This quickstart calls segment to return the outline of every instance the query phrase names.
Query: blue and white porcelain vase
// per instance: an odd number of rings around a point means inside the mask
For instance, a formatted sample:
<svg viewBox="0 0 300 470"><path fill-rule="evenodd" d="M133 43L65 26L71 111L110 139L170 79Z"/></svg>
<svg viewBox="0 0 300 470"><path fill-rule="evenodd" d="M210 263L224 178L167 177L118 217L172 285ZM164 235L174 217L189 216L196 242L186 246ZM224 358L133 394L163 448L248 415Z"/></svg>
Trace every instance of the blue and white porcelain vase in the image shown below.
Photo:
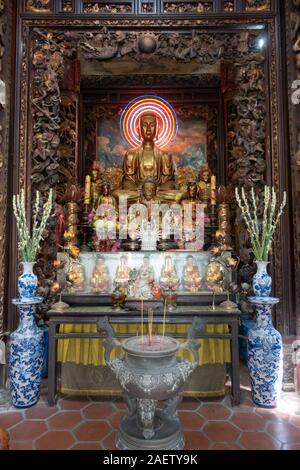
<svg viewBox="0 0 300 470"><path fill-rule="evenodd" d="M253 328L249 330L247 351L248 353L248 368L252 392L253 401L257 406L265 408L276 408L282 386L283 364L283 358L282 339L280 333L272 326L272 306L279 302L279 299L273 298L264 298L252 297L248 299L256 308L256 322Z"/></svg>
<svg viewBox="0 0 300 470"><path fill-rule="evenodd" d="M22 263L23 267L23 274L20 275L18 279L18 288L20 297L26 299L30 298L35 296L36 291L38 282L37 280L37 276L33 273L33 265L34 267L35 262L24 262Z"/></svg>
<svg viewBox="0 0 300 470"><path fill-rule="evenodd" d="M22 301L21 299L16 299L12 302L19 307L20 321L17 329L10 335L9 342L8 367L10 388L12 403L15 407L22 408L33 406L38 402L40 395L40 390L43 361L43 331L37 326L34 314L35 304L40 303L42 299L36 298L31 303Z"/></svg>
<svg viewBox="0 0 300 470"><path fill-rule="evenodd" d="M270 262L260 261L256 261L257 267L257 271L253 278L252 284L254 293L256 297L269 297L271 293L272 285L272 280L271 276L267 273L267 266Z"/></svg>

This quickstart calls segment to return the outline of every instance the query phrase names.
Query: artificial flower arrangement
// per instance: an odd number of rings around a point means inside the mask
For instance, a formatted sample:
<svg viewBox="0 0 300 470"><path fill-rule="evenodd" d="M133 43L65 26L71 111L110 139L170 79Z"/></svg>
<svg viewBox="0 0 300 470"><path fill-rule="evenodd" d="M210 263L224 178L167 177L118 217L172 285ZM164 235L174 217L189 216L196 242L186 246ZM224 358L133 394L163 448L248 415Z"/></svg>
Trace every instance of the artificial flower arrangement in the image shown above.
<svg viewBox="0 0 300 470"><path fill-rule="evenodd" d="M241 197L237 188L235 192L237 201L240 208L250 237L252 250L255 257L255 261L257 265L257 271L253 278L252 285L255 296L265 298L271 296L272 284L272 278L267 272L268 259L274 237L275 231L286 204L286 192L284 192L282 202L277 209L277 199L274 187L270 188L265 185L263 199L263 215L260 221L257 214L258 210L254 188L251 189L249 201L248 201L243 187L241 191Z"/></svg>
<svg viewBox="0 0 300 470"><path fill-rule="evenodd" d="M240 208L250 237L252 249L256 261L263 261L267 262L275 231L286 204L286 191L283 195L283 200L278 210L276 212L277 200L276 193L274 187L265 186L264 191L264 206L263 217L260 221L257 214L258 210L254 189L252 186L249 201L246 196L244 188L241 189L241 197L237 187L235 191L236 199Z"/></svg>
<svg viewBox="0 0 300 470"><path fill-rule="evenodd" d="M25 198L24 188L22 189L20 195L13 195L13 211L17 221L18 241L18 245L21 258L23 262L35 262L41 241L43 240L43 233L52 210L52 204L53 192L51 188L47 200L41 209L40 204L40 200L41 200L39 191L36 192L36 197L33 212L32 230L30 230L26 215Z"/></svg>

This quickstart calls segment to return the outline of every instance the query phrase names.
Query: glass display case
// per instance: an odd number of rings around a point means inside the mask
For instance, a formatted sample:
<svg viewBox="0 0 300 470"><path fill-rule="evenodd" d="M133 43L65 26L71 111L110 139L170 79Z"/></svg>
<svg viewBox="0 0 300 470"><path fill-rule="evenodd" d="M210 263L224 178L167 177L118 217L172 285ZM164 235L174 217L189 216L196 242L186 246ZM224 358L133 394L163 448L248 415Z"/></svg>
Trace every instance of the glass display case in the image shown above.
<svg viewBox="0 0 300 470"><path fill-rule="evenodd" d="M223 253L221 257L213 257L210 252L192 252L177 250L163 252L155 251L121 252L108 252L104 253L94 252L82 253L77 257L73 258L63 253L59 255L63 263L63 267L58 274L58 281L63 287L63 295L69 299L82 297L87 301L110 296L118 289L124 291L127 299L159 300L163 291L172 291L181 296L202 296L209 293L218 295L226 293L231 280L231 270L227 269L225 261L226 256L231 256L229 252Z"/></svg>

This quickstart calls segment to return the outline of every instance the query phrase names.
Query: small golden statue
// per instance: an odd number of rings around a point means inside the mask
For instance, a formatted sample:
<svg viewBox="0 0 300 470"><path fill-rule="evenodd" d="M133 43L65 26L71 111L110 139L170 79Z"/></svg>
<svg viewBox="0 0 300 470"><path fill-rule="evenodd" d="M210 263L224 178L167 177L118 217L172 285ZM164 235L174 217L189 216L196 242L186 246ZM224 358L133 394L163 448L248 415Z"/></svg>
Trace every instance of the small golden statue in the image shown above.
<svg viewBox="0 0 300 470"><path fill-rule="evenodd" d="M201 284L201 277L197 266L194 257L191 255L189 255L186 260L186 262L183 269L183 275L182 282L184 289L192 293L196 293L200 290Z"/></svg>
<svg viewBox="0 0 300 470"><path fill-rule="evenodd" d="M101 190L101 166L99 162L95 160L92 165L91 176L91 190L90 195L91 199L92 209L96 209L97 208Z"/></svg>
<svg viewBox="0 0 300 470"><path fill-rule="evenodd" d="M160 190L170 190L175 189L175 170L172 157L155 146L154 142L158 131L157 117L149 111L144 113L141 117L140 122L140 134L143 142L139 148L130 150L124 157L122 189L127 190L131 190L136 191L141 185L144 179L150 177L155 179Z"/></svg>
<svg viewBox="0 0 300 470"><path fill-rule="evenodd" d="M71 264L70 269L67 275L67 280L71 283L71 287L69 288L69 292L72 293L76 293L79 291L84 291L85 289L85 270L83 265L77 260L76 261L72 261Z"/></svg>
<svg viewBox="0 0 300 470"><path fill-rule="evenodd" d="M101 185L101 192L98 201L97 208L101 205L110 205L114 207L115 209L117 208L117 204L116 199L115 197L111 195L111 184L107 181L103 181Z"/></svg>
<svg viewBox="0 0 300 470"><path fill-rule="evenodd" d="M160 278L159 282L162 289L167 290L171 290L175 291L178 287L180 282L177 273L175 265L171 256L167 255L165 258L165 261L163 266L161 270Z"/></svg>
<svg viewBox="0 0 300 470"><path fill-rule="evenodd" d="M140 200L139 198L139 203L145 206L146 206L148 214L148 220L150 220L151 216L151 214L154 215L154 209L158 207L155 204L157 205L160 204L160 200L157 196L157 185L156 181L152 178L145 178L142 184L141 191Z"/></svg>
<svg viewBox="0 0 300 470"><path fill-rule="evenodd" d="M116 271L115 278L114 283L115 281L115 286L124 289L125 292L127 292L128 285L130 278L130 268L128 264L127 256L123 255L120 258L120 263Z"/></svg>
<svg viewBox="0 0 300 470"><path fill-rule="evenodd" d="M210 181L212 174L208 164L205 164L201 166L199 174L199 180L198 184L199 196L200 201L206 206L208 207L211 196L211 188Z"/></svg>
<svg viewBox="0 0 300 470"><path fill-rule="evenodd" d="M225 275L224 270L221 264L213 257L209 264L208 264L205 278L206 284L209 290L214 292L215 293L220 293L224 292Z"/></svg>
<svg viewBox="0 0 300 470"><path fill-rule="evenodd" d="M103 257L99 257L96 261L95 267L94 267L91 280L91 284L92 292L97 293L105 293L109 291L110 282L108 269L105 263L105 261Z"/></svg>

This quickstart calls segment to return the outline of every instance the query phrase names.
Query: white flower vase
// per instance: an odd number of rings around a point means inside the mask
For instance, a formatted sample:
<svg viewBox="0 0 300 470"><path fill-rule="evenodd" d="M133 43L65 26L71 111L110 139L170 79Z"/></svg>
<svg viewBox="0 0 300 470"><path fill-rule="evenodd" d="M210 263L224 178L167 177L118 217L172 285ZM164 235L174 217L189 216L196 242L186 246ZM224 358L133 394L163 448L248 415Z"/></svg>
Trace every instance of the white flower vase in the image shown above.
<svg viewBox="0 0 300 470"><path fill-rule="evenodd" d="M35 262L24 262L22 263L23 267L23 274L20 275L18 279L18 286L19 294L21 299L29 299L35 296L36 291L38 282L37 281L37 276L33 273L33 269Z"/></svg>
<svg viewBox="0 0 300 470"><path fill-rule="evenodd" d="M270 262L262 261L255 261L257 265L257 271L253 278L252 285L254 293L256 297L269 297L271 293L272 285L272 280L271 276L267 273L267 266Z"/></svg>

